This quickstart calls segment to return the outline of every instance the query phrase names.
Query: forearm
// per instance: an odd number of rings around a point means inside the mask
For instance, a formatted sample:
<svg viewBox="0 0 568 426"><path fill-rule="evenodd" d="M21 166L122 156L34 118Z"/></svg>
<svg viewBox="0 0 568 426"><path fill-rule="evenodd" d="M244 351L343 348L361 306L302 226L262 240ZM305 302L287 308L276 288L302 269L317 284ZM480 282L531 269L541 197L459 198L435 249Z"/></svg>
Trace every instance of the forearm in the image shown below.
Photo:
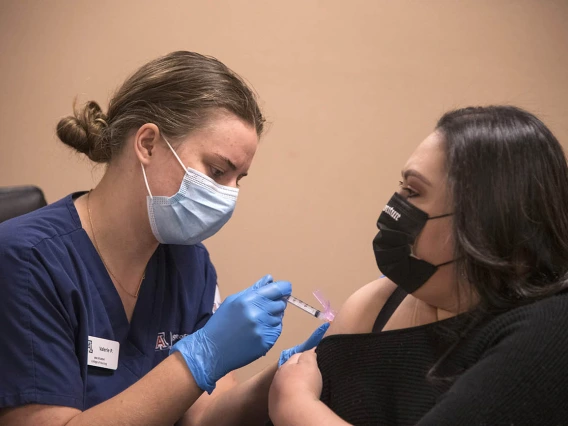
<svg viewBox="0 0 568 426"><path fill-rule="evenodd" d="M77 426L99 424L103 424L107 426L118 425L173 425L183 414L199 397L203 391L197 386L190 371L179 353L175 353L161 363L135 384L109 400L85 411L76 416L68 422L65 426Z"/></svg>
<svg viewBox="0 0 568 426"><path fill-rule="evenodd" d="M197 400L184 414L180 420L175 424L181 426L198 426L202 424L202 418L204 414L215 399L237 386L238 383L233 372L232 371L216 382L215 390L211 394L203 393Z"/></svg>
<svg viewBox="0 0 568 426"><path fill-rule="evenodd" d="M277 370L277 365L276 364L265 369L250 379L217 397L209 406L201 419L200 426L221 425L226 426L247 424L249 426L260 425L264 425L268 419L268 394L273 377Z"/></svg>
<svg viewBox="0 0 568 426"><path fill-rule="evenodd" d="M270 413L272 422L276 426L318 426L322 425L331 426L350 426L350 424L344 421L323 403L318 400L307 400L304 398L298 398L283 406L281 406L276 413Z"/></svg>

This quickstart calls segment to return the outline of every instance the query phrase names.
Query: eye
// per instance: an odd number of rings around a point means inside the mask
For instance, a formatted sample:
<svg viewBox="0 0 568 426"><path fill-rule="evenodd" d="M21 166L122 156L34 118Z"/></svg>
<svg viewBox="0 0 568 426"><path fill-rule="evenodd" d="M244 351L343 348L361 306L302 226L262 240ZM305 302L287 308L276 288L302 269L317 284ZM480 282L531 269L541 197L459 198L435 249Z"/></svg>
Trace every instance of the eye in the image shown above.
<svg viewBox="0 0 568 426"><path fill-rule="evenodd" d="M224 171L216 167L212 166L210 166L210 168L211 174L213 178L221 178L225 173Z"/></svg>
<svg viewBox="0 0 568 426"><path fill-rule="evenodd" d="M412 198L418 196L419 194L409 187L404 185L403 181L399 181L399 185L401 189L407 193L407 198Z"/></svg>

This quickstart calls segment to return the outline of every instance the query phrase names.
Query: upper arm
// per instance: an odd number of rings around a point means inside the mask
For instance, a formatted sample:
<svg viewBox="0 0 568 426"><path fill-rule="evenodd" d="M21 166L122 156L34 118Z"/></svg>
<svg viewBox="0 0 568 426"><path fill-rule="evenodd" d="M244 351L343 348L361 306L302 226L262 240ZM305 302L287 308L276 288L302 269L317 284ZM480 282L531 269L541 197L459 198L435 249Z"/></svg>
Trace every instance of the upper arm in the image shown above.
<svg viewBox="0 0 568 426"><path fill-rule="evenodd" d="M364 286L351 295L342 306L328 330L327 335L338 334L346 334L367 333L371 331L375 321L379 312L396 288L395 284L387 278L381 278Z"/></svg>
<svg viewBox="0 0 568 426"><path fill-rule="evenodd" d="M52 253L42 257L31 249L0 247L0 324L2 324L0 335L0 407L15 407L30 404L41 404L83 408L83 384L75 340L75 331L72 324L73 313L67 310L68 306L62 301L62 292L54 283L56 273L64 274L58 267L57 253Z"/></svg>

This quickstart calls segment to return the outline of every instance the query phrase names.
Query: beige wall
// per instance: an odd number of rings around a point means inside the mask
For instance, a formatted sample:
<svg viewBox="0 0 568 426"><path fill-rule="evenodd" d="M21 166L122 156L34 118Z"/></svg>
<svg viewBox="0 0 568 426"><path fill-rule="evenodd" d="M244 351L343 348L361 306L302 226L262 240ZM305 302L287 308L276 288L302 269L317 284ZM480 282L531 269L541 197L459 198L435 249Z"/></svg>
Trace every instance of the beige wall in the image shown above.
<svg viewBox="0 0 568 426"><path fill-rule="evenodd" d="M568 148L568 0L406 0L170 1L0 0L0 185L39 184L51 203L72 191L90 189L102 172L55 141L54 128L60 116L70 113L74 95L82 101L93 99L105 105L112 90L139 65L157 56L178 49L192 50L216 56L249 80L258 91L272 124L243 187L234 219L208 243L224 295L249 285L266 272L294 283L294 295L315 304L311 291L320 287L337 306L358 287L378 276L371 248L377 215L396 187L401 168L410 152L430 131L440 114L451 108L473 104L506 103L520 105L538 114ZM302 341L319 322L291 306L286 315L283 336L268 356L239 373L244 378L278 357L278 351Z"/></svg>

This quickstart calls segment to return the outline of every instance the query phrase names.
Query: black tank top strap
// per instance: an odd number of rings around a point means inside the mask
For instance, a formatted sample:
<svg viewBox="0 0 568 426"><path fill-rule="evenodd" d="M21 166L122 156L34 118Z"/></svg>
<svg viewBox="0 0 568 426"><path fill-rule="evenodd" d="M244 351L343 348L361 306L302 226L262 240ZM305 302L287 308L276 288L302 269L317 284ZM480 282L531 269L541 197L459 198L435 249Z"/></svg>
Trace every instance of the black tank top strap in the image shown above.
<svg viewBox="0 0 568 426"><path fill-rule="evenodd" d="M397 287L388 299L379 313L373 327L372 332L377 333L381 332L384 327L395 311L401 303L408 293L401 288L397 286Z"/></svg>

